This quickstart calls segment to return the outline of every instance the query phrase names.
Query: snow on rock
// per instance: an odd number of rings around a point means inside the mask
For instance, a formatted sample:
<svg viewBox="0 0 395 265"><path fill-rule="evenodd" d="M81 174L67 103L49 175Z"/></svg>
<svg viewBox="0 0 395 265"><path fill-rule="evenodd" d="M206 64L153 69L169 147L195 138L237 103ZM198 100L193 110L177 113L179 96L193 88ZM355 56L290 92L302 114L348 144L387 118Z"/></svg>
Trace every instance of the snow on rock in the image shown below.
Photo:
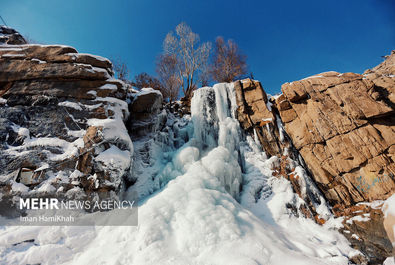
<svg viewBox="0 0 395 265"><path fill-rule="evenodd" d="M116 91L118 89L116 85L114 84L106 84L100 87L99 88L99 89L103 89Z"/></svg>
<svg viewBox="0 0 395 265"><path fill-rule="evenodd" d="M346 223L351 224L355 221L360 222L366 222L370 220L370 219L368 216L364 216L359 215L355 216L346 221Z"/></svg>
<svg viewBox="0 0 395 265"><path fill-rule="evenodd" d="M48 62L41 60L40 60L36 58L32 58L34 59L31 59L31 61L36 62L39 64L43 64Z"/></svg>
<svg viewBox="0 0 395 265"><path fill-rule="evenodd" d="M71 108L82 111L82 109L79 103L68 101L64 101L57 104L60 106Z"/></svg>
<svg viewBox="0 0 395 265"><path fill-rule="evenodd" d="M384 203L382 207L382 210L384 214L384 220L383 224L387 234L391 242L393 247L395 247L395 194L392 195L392 196L387 199Z"/></svg>
<svg viewBox="0 0 395 265"><path fill-rule="evenodd" d="M382 207L385 218L386 217L390 215L394 216L395 218L395 194L392 195L392 196L387 199L384 203Z"/></svg>
<svg viewBox="0 0 395 265"><path fill-rule="evenodd" d="M3 54L2 53L1 58L21 58L25 57L25 54Z"/></svg>
<svg viewBox="0 0 395 265"><path fill-rule="evenodd" d="M121 150L117 147L113 145L110 148L102 152L96 157L95 156L95 160L101 162L105 165L113 168L118 169L123 172L128 168L130 167L130 159L131 155L129 151L125 150Z"/></svg>
<svg viewBox="0 0 395 265"><path fill-rule="evenodd" d="M18 132L18 136L26 138L30 138L30 133L28 129L26 128L21 128L23 127L19 128Z"/></svg>
<svg viewBox="0 0 395 265"><path fill-rule="evenodd" d="M152 88L141 88L143 89L139 90L136 96L136 97L147 94L154 93L162 95L160 91L158 90L156 90Z"/></svg>
<svg viewBox="0 0 395 265"><path fill-rule="evenodd" d="M50 194L56 191L56 188L48 182L44 182L46 183L43 183L43 185L39 185L41 186L37 189L37 192L42 193L46 193Z"/></svg>
<svg viewBox="0 0 395 265"><path fill-rule="evenodd" d="M73 193L67 191L78 187L82 193L100 190L113 190L117 192L123 188L122 184L125 176L129 175L132 164L133 145L125 125L129 117L128 103L126 103L127 87L122 81L113 78L112 64L108 59L88 54L79 54L73 47L58 45L0 45L0 55L8 57L6 61L0 62L0 68L4 73L0 81L11 85L0 97L0 192L4 198L12 198L23 194L27 196L45 194L62 196ZM88 178L96 175L100 185L96 187L86 185ZM72 176L76 169L83 174L77 177ZM104 155L114 155L113 159L104 160ZM23 53L23 60L19 57Z"/></svg>
<svg viewBox="0 0 395 265"><path fill-rule="evenodd" d="M14 181L11 181L12 184L11 188L17 192L25 193L29 191L29 188L23 184L22 183L18 183Z"/></svg>
<svg viewBox="0 0 395 265"><path fill-rule="evenodd" d="M110 60L104 57L96 55L94 55L86 53L71 53L68 55L72 55L76 57L76 58L89 56L90 57L91 57L99 61L104 62L110 64L111 64Z"/></svg>
<svg viewBox="0 0 395 265"><path fill-rule="evenodd" d="M116 119L88 119L88 125L98 127L103 127L102 135L105 140L109 142L116 143L122 148L127 149L133 154L133 144L129 136L126 128L122 120Z"/></svg>
<svg viewBox="0 0 395 265"><path fill-rule="evenodd" d="M383 265L395 265L395 257L389 257L384 261Z"/></svg>
<svg viewBox="0 0 395 265"><path fill-rule="evenodd" d="M37 147L55 147L59 152L48 154L48 159L54 161L61 161L78 154L78 148L82 146L81 139L78 139L73 142L69 142L58 138L42 137L36 138L26 139L23 146L13 147L3 151L8 154L17 156L26 149ZM24 151L27 152L29 151Z"/></svg>

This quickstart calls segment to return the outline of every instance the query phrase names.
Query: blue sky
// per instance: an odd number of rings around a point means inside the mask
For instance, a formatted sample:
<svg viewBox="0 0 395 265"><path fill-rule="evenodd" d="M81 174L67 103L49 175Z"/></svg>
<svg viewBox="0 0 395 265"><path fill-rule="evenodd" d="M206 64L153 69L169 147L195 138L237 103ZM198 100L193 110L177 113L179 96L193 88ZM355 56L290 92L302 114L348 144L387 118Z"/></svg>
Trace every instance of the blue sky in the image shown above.
<svg viewBox="0 0 395 265"><path fill-rule="evenodd" d="M250 0L238 1L198 0L194 1L182 0L167 1L163 0L120 1L84 0L70 0L66 1L54 0L1 0L0 14L8 24L36 41L47 44L59 43L74 46L79 51L110 57L119 57L128 64L132 76L144 71L155 75L155 59L162 49L162 43L166 34L182 21L187 22L203 41L214 41L218 35L235 40L248 58L249 67L255 78L261 81L266 91L272 94L280 92L281 84L325 71L352 72L362 73L365 69L373 67L382 61L381 55L389 54L395 47L395 5L393 0L383 0L279 1Z"/></svg>

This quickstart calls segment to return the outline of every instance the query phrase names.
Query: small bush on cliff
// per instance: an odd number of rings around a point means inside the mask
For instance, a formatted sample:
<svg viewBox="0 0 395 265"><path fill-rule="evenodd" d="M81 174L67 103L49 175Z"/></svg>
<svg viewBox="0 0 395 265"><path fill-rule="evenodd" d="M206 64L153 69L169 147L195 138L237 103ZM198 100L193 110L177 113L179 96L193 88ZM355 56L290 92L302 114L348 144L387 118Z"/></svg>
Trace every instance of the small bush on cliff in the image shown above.
<svg viewBox="0 0 395 265"><path fill-rule="evenodd" d="M111 59L113 65L113 69L118 79L122 80L123 81L128 82L129 75L129 71L128 66L124 62L119 59L114 59Z"/></svg>

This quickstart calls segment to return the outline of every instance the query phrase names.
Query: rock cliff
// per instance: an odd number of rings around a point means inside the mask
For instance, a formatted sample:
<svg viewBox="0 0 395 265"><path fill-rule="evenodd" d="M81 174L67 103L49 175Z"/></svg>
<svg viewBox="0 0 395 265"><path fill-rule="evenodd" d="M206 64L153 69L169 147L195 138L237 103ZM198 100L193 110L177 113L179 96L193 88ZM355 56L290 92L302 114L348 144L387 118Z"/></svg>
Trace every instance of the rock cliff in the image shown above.
<svg viewBox="0 0 395 265"><path fill-rule="evenodd" d="M350 73L341 74L334 72L325 73L302 80L282 85L283 96L277 99L281 118L285 124L285 129L292 139L295 146L304 158L320 187L332 203L348 206L358 202L384 199L394 191L395 187L394 177L395 169L393 161L395 139L394 124L395 126L394 105L395 79L388 73L373 70L371 74L362 75ZM387 60L393 60L394 54Z"/></svg>
<svg viewBox="0 0 395 265"><path fill-rule="evenodd" d="M395 146L395 54L393 51L383 63L363 74L328 72L309 77L302 80L284 84L282 88L283 94L275 101L286 131L303 158L311 172L316 183L332 206L335 213L340 216L346 216L345 230L354 232L359 236L351 237L351 233L345 234L353 244L367 253L373 263L381 261L375 260L375 256L389 256L393 253L393 249L383 227L383 217L381 211L371 207L363 207L357 203L387 199L395 192L395 166L394 162ZM365 216L364 222L353 221L356 215Z"/></svg>
<svg viewBox="0 0 395 265"><path fill-rule="evenodd" d="M385 200L395 192L394 166L395 142L395 52L391 53L383 63L363 74L328 72L309 77L302 80L284 84L280 96L268 98L260 83L249 79L236 82L239 122L245 130L259 139L266 154L280 157L285 165L288 156L294 159L300 154L315 183L332 206L335 214L346 217L343 231L355 247L365 252L372 264L383 262L377 256L385 257L390 256L393 250L389 239L383 227L383 215L380 209L357 203ZM291 180L298 175L286 166L284 171L280 169L280 173L291 181L295 191L300 190L300 183ZM281 133L283 125L285 132ZM310 207L313 213L315 208Z"/></svg>
<svg viewBox="0 0 395 265"><path fill-rule="evenodd" d="M69 196L85 195L92 192L109 191L116 193L122 188L123 178L128 175L133 147L124 123L129 117L128 105L125 101L127 94L127 87L123 82L114 79L111 62L102 57L78 53L73 47L54 45L1 45L0 50L0 143L0 175L5 176L0 181L2 195L28 196L34 194L55 194Z"/></svg>
<svg viewBox="0 0 395 265"><path fill-rule="evenodd" d="M279 158L279 162L273 168L276 177L283 177L289 180L292 184L294 190L305 203L297 207L294 205L289 205L295 214L301 214L306 217L314 219L321 224L325 222L317 211L317 207L323 203L315 184L310 181L311 177L305 170L305 163L293 145L291 140L285 132L273 98L269 99L260 82L249 79L235 82L235 89L237 106L237 116L241 126L247 134L249 134L260 142L262 150L268 158L275 156Z"/></svg>

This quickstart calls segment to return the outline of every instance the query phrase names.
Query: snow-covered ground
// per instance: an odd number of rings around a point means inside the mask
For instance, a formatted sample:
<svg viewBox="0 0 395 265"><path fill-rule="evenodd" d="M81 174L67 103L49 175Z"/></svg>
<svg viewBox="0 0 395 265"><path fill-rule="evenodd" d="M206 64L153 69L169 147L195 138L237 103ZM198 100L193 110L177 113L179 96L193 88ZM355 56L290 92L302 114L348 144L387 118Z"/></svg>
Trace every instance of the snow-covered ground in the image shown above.
<svg viewBox="0 0 395 265"><path fill-rule="evenodd" d="M0 227L0 264L222 264L253 265L260 264L348 264L348 258L360 253L350 247L348 241L337 230L343 220L332 217L323 202L318 208L321 216L327 220L323 226L301 216L296 217L286 205L304 203L293 191L290 182L284 178L272 177L272 170L276 158L267 159L255 141L242 133L235 115L236 105L233 84L218 84L213 87L205 87L196 91L192 100L191 117L177 118L169 114L165 129L134 142L134 152L132 173L137 182L125 193L136 192L140 195L138 226L76 227ZM116 157L123 163L126 153L112 150L102 155L104 162L115 163ZM312 184L306 179L306 185ZM113 161L108 157L114 155Z"/></svg>

